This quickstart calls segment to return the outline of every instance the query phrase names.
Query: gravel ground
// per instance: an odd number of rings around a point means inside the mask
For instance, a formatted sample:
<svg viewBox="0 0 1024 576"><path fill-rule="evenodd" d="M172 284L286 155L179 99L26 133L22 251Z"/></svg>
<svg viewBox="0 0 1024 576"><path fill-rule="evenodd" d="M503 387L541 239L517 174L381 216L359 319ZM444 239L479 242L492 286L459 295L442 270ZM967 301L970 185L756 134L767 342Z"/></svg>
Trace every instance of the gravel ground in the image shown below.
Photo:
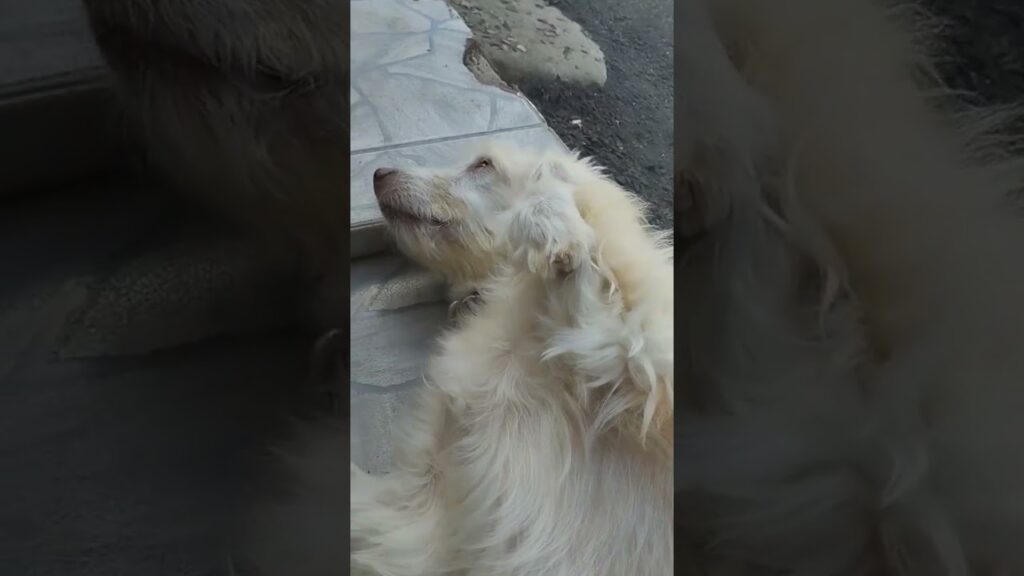
<svg viewBox="0 0 1024 576"><path fill-rule="evenodd" d="M661 228L673 228L672 171L673 9L671 0L549 0L549 4L558 8L569 18L578 23L604 52L607 68L607 83L601 88L586 88L555 82L524 82L519 87L532 101L567 145L595 158L617 181L636 192L651 204L652 223Z"/></svg>
<svg viewBox="0 0 1024 576"><path fill-rule="evenodd" d="M943 39L948 49L948 58L941 63L940 70L950 87L975 93L978 97L969 99L974 104L1011 104L1019 102L1024 96L1024 3L1019 0L926 0L925 6L945 22Z"/></svg>

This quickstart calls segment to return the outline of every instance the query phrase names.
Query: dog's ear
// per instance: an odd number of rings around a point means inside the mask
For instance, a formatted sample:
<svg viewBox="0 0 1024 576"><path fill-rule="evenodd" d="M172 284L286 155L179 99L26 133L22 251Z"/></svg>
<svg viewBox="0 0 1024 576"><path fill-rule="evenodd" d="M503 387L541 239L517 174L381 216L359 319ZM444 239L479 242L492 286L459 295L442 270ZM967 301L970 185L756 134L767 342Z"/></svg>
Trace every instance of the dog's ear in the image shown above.
<svg viewBox="0 0 1024 576"><path fill-rule="evenodd" d="M594 238L594 232L585 222L574 201L572 185L568 181L568 173L556 162L543 162L531 176L529 195L508 214L503 227L504 241L513 261L529 270L544 277L554 277L572 272L589 260Z"/></svg>
<svg viewBox="0 0 1024 576"><path fill-rule="evenodd" d="M569 168L565 164L558 156L548 156L541 161L532 174L532 180L537 183L543 186L546 180L550 183L569 184L573 183Z"/></svg>

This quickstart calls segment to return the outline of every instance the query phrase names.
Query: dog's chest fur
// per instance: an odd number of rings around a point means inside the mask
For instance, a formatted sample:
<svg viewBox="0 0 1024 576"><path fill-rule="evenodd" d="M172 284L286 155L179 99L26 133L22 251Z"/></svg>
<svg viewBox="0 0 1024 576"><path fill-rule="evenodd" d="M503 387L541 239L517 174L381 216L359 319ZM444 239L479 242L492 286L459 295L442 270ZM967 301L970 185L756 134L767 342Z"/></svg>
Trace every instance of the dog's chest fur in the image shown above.
<svg viewBox="0 0 1024 576"><path fill-rule="evenodd" d="M445 430L439 448L440 488L444 502L451 565L465 567L469 575L475 567L488 566L487 574L666 574L671 572L672 470L670 456L640 447L638 441L612 429L588 440L586 404L577 397L573 377L561 361L540 362L545 345L542 327L536 318L520 312L531 309L525 301L536 295L537 286L520 286L515 290L481 297L473 310L465 310L441 343L441 353L434 357L428 370L429 378L446 402Z"/></svg>

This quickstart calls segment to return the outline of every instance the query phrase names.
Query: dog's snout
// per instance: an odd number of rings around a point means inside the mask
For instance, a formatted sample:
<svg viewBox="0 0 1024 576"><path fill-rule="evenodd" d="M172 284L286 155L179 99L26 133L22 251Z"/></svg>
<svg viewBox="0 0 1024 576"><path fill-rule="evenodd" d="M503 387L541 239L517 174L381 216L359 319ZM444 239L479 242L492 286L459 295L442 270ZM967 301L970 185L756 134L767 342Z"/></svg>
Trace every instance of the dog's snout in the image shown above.
<svg viewBox="0 0 1024 576"><path fill-rule="evenodd" d="M390 168L379 168L374 171L373 175L373 179L375 183L380 182L395 174L397 170Z"/></svg>
<svg viewBox="0 0 1024 576"><path fill-rule="evenodd" d="M373 174L373 187L375 195L380 199L394 188L394 178L398 172L395 168L377 168Z"/></svg>
<svg viewBox="0 0 1024 576"><path fill-rule="evenodd" d="M385 194L394 187L393 181L398 172L398 171L392 168L377 168L373 174L373 186L375 194L378 198Z"/></svg>

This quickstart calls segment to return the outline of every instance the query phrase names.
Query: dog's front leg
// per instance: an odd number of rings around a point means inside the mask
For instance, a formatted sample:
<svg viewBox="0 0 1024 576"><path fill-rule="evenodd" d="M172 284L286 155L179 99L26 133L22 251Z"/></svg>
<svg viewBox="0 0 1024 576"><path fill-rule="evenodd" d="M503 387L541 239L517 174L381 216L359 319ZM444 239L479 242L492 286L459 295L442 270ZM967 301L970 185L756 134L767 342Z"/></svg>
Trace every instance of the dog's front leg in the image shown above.
<svg viewBox="0 0 1024 576"><path fill-rule="evenodd" d="M507 217L504 238L513 260L519 263L527 270L544 278L556 278L574 271L590 258L592 245L595 241L593 231L584 220L575 204L571 190L559 176L557 167L542 166L534 177L550 184L542 193L531 199ZM549 171L557 175L548 177Z"/></svg>

